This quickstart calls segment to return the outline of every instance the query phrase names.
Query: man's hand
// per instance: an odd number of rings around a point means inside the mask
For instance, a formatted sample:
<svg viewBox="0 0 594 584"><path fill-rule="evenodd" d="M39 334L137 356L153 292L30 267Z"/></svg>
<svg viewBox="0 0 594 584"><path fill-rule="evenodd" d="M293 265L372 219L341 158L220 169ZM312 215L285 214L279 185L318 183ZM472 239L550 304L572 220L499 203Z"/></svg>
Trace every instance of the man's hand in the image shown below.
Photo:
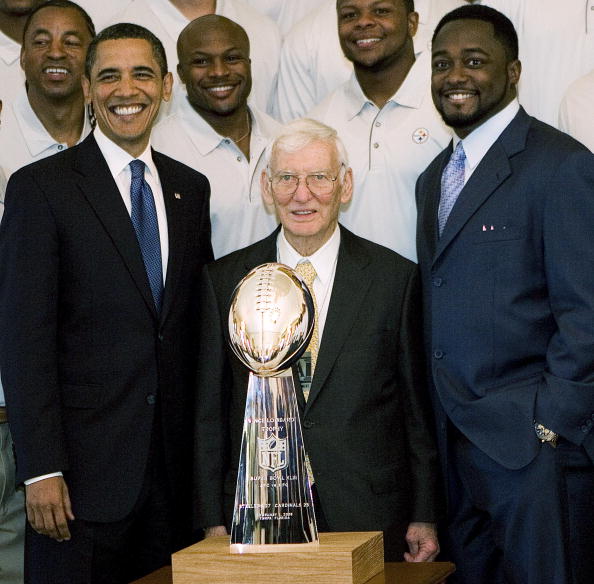
<svg viewBox="0 0 594 584"><path fill-rule="evenodd" d="M404 553L404 559L408 562L426 562L433 561L439 552L439 545L435 524L429 523L414 522L409 524L406 536L406 540L410 551Z"/></svg>
<svg viewBox="0 0 594 584"><path fill-rule="evenodd" d="M225 536L227 535L227 531L225 526L221 525L222 526L214 526L206 528L205 529L205 538L213 537L218 536Z"/></svg>
<svg viewBox="0 0 594 584"><path fill-rule="evenodd" d="M62 476L56 476L32 483L26 486L26 508L28 521L34 530L42 535L46 535L58 541L70 540L70 533L67 521L74 519L67 487Z"/></svg>

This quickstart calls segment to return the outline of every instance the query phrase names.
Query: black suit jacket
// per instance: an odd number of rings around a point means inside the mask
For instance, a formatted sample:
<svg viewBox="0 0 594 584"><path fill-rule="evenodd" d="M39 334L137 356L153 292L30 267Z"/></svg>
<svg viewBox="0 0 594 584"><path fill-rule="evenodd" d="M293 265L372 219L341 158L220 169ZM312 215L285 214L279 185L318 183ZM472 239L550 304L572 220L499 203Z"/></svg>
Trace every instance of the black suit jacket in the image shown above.
<svg viewBox="0 0 594 584"><path fill-rule="evenodd" d="M594 461L594 235L594 156L572 138L528 116L522 108L483 158L461 192L440 238L436 235L441 173L452 152L451 146L438 156L418 180L418 254L424 289L426 349L431 366L441 446L445 444L446 421L447 417L477 446L506 468L517 469L531 463L541 446L532 427L535 419L575 444L584 446Z"/></svg>
<svg viewBox="0 0 594 584"><path fill-rule="evenodd" d="M385 530L387 556L401 559L406 526L411 521L434 521L436 513L435 455L423 368L420 309L420 291L416 265L387 249L356 236L341 227L341 241L334 283L314 376L307 405L298 391L305 445L310 458L323 510L332 531ZM199 526L230 524L236 481L248 380L248 372L228 348L222 331L226 331L230 296L237 283L251 269L263 263L276 260L277 230L268 238L219 260L205 269L202 297L207 308L210 326L205 328L197 410L196 508Z"/></svg>
<svg viewBox="0 0 594 584"><path fill-rule="evenodd" d="M212 260L209 215L209 185L204 176L157 152L152 152L163 188L169 235L169 252L162 312L157 315L135 232L121 196L94 138L90 136L81 145L17 171L8 183L6 208L0 231L0 365L16 450L18 481L62 470L70 491L75 517L95 521L115 521L126 515L136 502L143 480L154 425L162 434L166 471L180 512L188 514L190 483L187 471L192 459L192 415L199 313L197 284L203 263Z"/></svg>

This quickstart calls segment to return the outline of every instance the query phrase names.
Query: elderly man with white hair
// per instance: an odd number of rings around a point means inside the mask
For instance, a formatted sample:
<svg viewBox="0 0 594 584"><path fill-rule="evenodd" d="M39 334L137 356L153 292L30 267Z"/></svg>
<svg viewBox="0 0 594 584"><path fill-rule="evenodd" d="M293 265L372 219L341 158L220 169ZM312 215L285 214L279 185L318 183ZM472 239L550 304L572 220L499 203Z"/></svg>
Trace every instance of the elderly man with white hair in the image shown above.
<svg viewBox="0 0 594 584"><path fill-rule="evenodd" d="M290 123L267 150L267 165L261 178L264 199L275 207L281 225L267 238L218 260L204 271L201 302L208 320L202 331L196 418L195 504L198 523L209 535L224 534L231 521L243 423L248 372L224 342L223 331L227 321L228 301L234 287L249 270L265 262L281 262L303 273L315 298L317 341L312 342L294 370L306 450L313 475L313 494L319 531L383 531L386 560L430 561L439 550L434 524L436 520L436 455L431 435L420 332L419 281L415 264L390 250L354 235L338 223L340 207L351 199L353 179L344 147L333 128L307 118Z"/></svg>

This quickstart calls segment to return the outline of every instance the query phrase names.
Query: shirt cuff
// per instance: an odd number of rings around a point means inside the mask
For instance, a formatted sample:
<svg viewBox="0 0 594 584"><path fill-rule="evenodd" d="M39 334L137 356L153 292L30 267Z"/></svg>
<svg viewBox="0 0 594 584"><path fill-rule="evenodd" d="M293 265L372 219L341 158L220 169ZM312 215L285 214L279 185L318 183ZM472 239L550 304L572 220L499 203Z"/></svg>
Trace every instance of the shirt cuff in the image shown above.
<svg viewBox="0 0 594 584"><path fill-rule="evenodd" d="M24 481L24 483L26 486L40 481L43 480L54 477L63 476L63 472L55 472L53 473L47 474L32 478Z"/></svg>

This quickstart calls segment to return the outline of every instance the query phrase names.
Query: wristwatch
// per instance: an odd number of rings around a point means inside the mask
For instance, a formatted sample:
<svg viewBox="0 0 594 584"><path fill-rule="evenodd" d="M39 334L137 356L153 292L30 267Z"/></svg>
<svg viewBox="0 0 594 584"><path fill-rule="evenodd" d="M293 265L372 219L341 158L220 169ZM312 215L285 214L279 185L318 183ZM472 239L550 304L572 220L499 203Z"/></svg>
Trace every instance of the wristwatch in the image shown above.
<svg viewBox="0 0 594 584"><path fill-rule="evenodd" d="M555 432L547 428L542 424L535 421L534 424L534 428L538 439L543 443L548 443L555 448L557 446L558 434Z"/></svg>

